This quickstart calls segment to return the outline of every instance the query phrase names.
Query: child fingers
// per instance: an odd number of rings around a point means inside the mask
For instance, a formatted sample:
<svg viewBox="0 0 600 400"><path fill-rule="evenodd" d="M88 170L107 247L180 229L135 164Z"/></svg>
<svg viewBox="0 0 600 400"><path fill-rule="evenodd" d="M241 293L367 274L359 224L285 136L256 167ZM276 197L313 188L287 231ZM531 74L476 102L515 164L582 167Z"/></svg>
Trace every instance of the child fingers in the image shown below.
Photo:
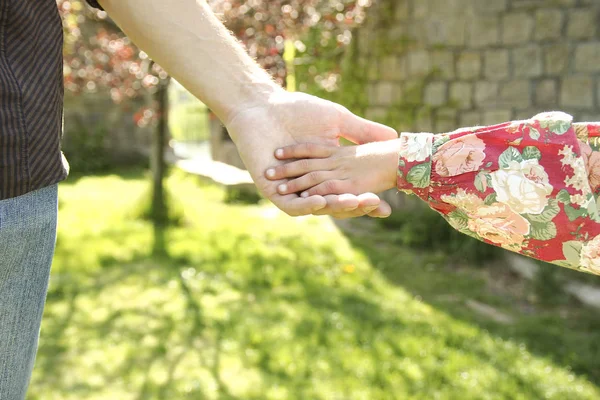
<svg viewBox="0 0 600 400"><path fill-rule="evenodd" d="M329 146L312 143L302 143L277 149L275 152L275 157L281 160L307 158L325 158L330 156L333 152L334 146Z"/></svg>
<svg viewBox="0 0 600 400"><path fill-rule="evenodd" d="M324 160L313 160L305 158L275 167L269 168L266 172L266 177L271 180L276 180L299 177L309 173L313 171L326 170L328 169L323 161Z"/></svg>
<svg viewBox="0 0 600 400"><path fill-rule="evenodd" d="M279 194L297 193L310 188L316 185L321 184L331 178L331 172L327 171L312 171L296 179L291 180L278 186L278 190Z"/></svg>

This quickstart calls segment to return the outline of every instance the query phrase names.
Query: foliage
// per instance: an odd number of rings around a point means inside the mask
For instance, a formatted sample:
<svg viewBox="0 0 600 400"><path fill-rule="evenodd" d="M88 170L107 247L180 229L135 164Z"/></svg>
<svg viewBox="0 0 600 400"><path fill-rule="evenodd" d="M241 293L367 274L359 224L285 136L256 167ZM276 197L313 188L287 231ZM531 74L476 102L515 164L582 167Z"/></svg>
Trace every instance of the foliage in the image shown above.
<svg viewBox="0 0 600 400"><path fill-rule="evenodd" d="M98 129L86 129L82 126L79 126L74 129L70 129L64 133L62 149L68 160L70 169L83 173L95 173L108 170L111 166L110 160L106 151L104 143L106 136L106 131L104 128Z"/></svg>
<svg viewBox="0 0 600 400"><path fill-rule="evenodd" d="M388 230L387 234L390 240L401 245L415 248L441 252L456 260L462 260L479 265L484 265L497 258L504 251L493 246L484 243L463 234L452 228L448 222L437 213L424 206L411 211L397 210L388 218L378 220L381 225Z"/></svg>
<svg viewBox="0 0 600 400"><path fill-rule="evenodd" d="M224 22L246 47L249 53L283 85L286 72L286 64L283 58L286 40L293 40L297 49L311 57L320 58L333 47L341 48L350 42L352 28L363 21L366 8L370 6L372 0L278 0L274 1L258 0L247 1L231 0L208 0L213 9L222 16ZM104 11L93 10L85 5L84 0L57 0L65 31L65 88L74 93L94 93L102 88L109 89L112 99L117 103L136 97L147 90L153 91L167 76L166 72L156 64L149 66L147 55L135 47L109 18ZM319 46L306 47L299 39L309 29L319 27L320 38ZM142 123L148 123L149 117L143 116Z"/></svg>
<svg viewBox="0 0 600 400"><path fill-rule="evenodd" d="M371 4L372 0L276 0L272 1L260 0L247 1L233 0L213 0L209 2L215 11L223 15L223 21L246 46L250 54L283 85L286 74L286 64L283 58L286 40L293 40L297 51L314 62L320 59L331 57L332 53L341 53L341 49L350 43L352 36L352 29L363 22L366 10ZM308 47L303 41L307 33L311 34ZM333 80L331 86L332 90L334 86Z"/></svg>
<svg viewBox="0 0 600 400"><path fill-rule="evenodd" d="M453 270L431 252L414 251L369 232L346 237L326 218L291 219L272 206L224 206L224 191L211 185L198 187L195 180L173 175L168 182L172 193L177 193L184 205L188 224L164 232L169 255L159 258L152 256L153 229L149 223L126 218L147 185L139 175L87 177L62 185L59 236L36 367L29 396L32 400L151 399L432 399L598 399L600 375L597 341L598 321L596 313L581 308L523 311L511 293L494 293L486 287L485 270L468 268ZM498 324L464 306L469 298L489 304L514 317L515 324Z"/></svg>

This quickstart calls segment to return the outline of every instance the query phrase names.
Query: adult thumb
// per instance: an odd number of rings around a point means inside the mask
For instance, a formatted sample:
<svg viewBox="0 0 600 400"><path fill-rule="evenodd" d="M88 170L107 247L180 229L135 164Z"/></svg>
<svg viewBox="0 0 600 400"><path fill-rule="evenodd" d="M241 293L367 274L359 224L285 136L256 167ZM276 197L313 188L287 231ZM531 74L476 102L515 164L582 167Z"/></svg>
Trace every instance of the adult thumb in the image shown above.
<svg viewBox="0 0 600 400"><path fill-rule="evenodd" d="M354 143L359 144L396 139L398 138L398 133L392 128L379 123L362 118L346 110L342 115L340 127L340 136Z"/></svg>

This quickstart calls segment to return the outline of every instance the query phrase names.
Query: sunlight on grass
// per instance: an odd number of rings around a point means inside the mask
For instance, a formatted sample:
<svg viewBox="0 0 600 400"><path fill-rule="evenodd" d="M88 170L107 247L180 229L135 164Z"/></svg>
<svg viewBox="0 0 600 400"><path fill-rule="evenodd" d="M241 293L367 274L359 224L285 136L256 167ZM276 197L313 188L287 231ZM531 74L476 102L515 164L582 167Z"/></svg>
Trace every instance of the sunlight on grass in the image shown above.
<svg viewBox="0 0 600 400"><path fill-rule="evenodd" d="M598 399L600 391L593 383L521 344L495 335L476 325L442 311L393 283L326 218L290 218L269 205L247 206L224 205L222 190L176 174L169 179L169 188L184 205L186 224L164 233L169 255L152 258L154 234L150 224L129 218L147 187L141 177L92 177L61 185L59 238L36 368L29 398L42 400L125 399L461 399ZM415 257L405 251L393 253L398 264L414 263Z"/></svg>

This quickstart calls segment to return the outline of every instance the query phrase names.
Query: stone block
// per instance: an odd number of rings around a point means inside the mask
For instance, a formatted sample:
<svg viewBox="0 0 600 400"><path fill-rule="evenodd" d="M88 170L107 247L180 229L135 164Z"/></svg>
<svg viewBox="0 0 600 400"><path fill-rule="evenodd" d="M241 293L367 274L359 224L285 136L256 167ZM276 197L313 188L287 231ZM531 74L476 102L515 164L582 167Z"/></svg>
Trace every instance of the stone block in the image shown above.
<svg viewBox="0 0 600 400"><path fill-rule="evenodd" d="M532 36L534 25L534 19L527 12L519 12L507 14L503 17L503 25L502 44L509 45L520 44L529 42Z"/></svg>
<svg viewBox="0 0 600 400"><path fill-rule="evenodd" d="M378 80L379 78L379 69L378 64L376 60L374 60L368 65L367 70L367 78L370 80Z"/></svg>
<svg viewBox="0 0 600 400"><path fill-rule="evenodd" d="M569 53L569 45L563 43L558 44L553 44L543 48L543 53L545 68L545 75L561 75L567 72L570 60Z"/></svg>
<svg viewBox="0 0 600 400"><path fill-rule="evenodd" d="M376 102L373 104L378 105L391 106L395 102L398 97L399 99L397 87L392 83L383 81L376 84Z"/></svg>
<svg viewBox="0 0 600 400"><path fill-rule="evenodd" d="M428 74L431 70L431 64L430 55L427 51L423 50L418 50L408 53L408 71L410 76L424 76Z"/></svg>
<svg viewBox="0 0 600 400"><path fill-rule="evenodd" d="M450 108L441 108L435 111L435 132L440 133L450 132L458 128L458 114L457 110Z"/></svg>
<svg viewBox="0 0 600 400"><path fill-rule="evenodd" d="M386 33L387 33L387 38L391 41L405 41L409 36L409 32L405 24L397 24L389 29Z"/></svg>
<svg viewBox="0 0 600 400"><path fill-rule="evenodd" d="M514 9L524 9L533 10L538 9L543 7L562 6L574 6L578 0L513 0L510 6ZM595 1L597 0L590 0ZM582 1L588 1L584 0Z"/></svg>
<svg viewBox="0 0 600 400"><path fill-rule="evenodd" d="M414 127L415 131L426 132L433 132L434 130L433 118L431 110L429 107L424 107L417 110L415 117L415 123Z"/></svg>
<svg viewBox="0 0 600 400"><path fill-rule="evenodd" d="M378 100L378 87L376 83L369 83L367 87L367 98L369 105L373 105L377 104Z"/></svg>
<svg viewBox="0 0 600 400"><path fill-rule="evenodd" d="M412 18L415 19L424 19L428 17L429 17L431 11L429 1L417 1L413 3L412 12Z"/></svg>
<svg viewBox="0 0 600 400"><path fill-rule="evenodd" d="M600 71L600 43L596 42L591 43L583 43L576 46L575 53L575 71L580 72L596 72Z"/></svg>
<svg viewBox="0 0 600 400"><path fill-rule="evenodd" d="M409 5L410 5L409 1L406 0L396 1L394 13L395 13L395 19L399 21L403 21L409 18L410 16L410 10Z"/></svg>
<svg viewBox="0 0 600 400"><path fill-rule="evenodd" d="M502 49L497 50L489 50L484 53L484 76L489 79L500 80L509 77L509 55L508 50Z"/></svg>
<svg viewBox="0 0 600 400"><path fill-rule="evenodd" d="M547 0L513 0L511 5L513 9L532 9L543 5L549 1Z"/></svg>
<svg viewBox="0 0 600 400"><path fill-rule="evenodd" d="M440 106L447 103L447 82L433 82L426 85L424 89L424 104L432 106Z"/></svg>
<svg viewBox="0 0 600 400"><path fill-rule="evenodd" d="M552 9L540 8L535 13L535 29L534 38L539 41L560 38L564 19L564 14L562 10L558 9Z"/></svg>
<svg viewBox="0 0 600 400"><path fill-rule="evenodd" d="M474 98L474 104L476 108L496 106L498 100L499 88L499 84L497 83L486 81L480 81L475 83Z"/></svg>
<svg viewBox="0 0 600 400"><path fill-rule="evenodd" d="M418 80L409 80L402 83L402 94L403 92L402 100L404 103L418 105L422 105L423 99L423 85L422 81Z"/></svg>
<svg viewBox="0 0 600 400"><path fill-rule="evenodd" d="M594 37L596 33L599 16L597 10L589 9L575 9L569 11L568 15L567 36L573 39L586 39Z"/></svg>
<svg viewBox="0 0 600 400"><path fill-rule="evenodd" d="M402 57L395 56L387 56L381 59L380 66L380 73L381 79L385 80L398 81L405 79L407 77L406 66L406 59Z"/></svg>
<svg viewBox="0 0 600 400"><path fill-rule="evenodd" d="M454 55L451 51L443 50L435 50L431 52L431 65L433 70L437 73L436 76L443 79L453 79L455 76L455 68Z"/></svg>
<svg viewBox="0 0 600 400"><path fill-rule="evenodd" d="M482 47L496 45L500 42L500 18L496 16L477 16L477 17L467 20L468 40L468 45L472 47Z"/></svg>
<svg viewBox="0 0 600 400"><path fill-rule="evenodd" d="M382 123L386 123L385 122L387 115L387 110L386 108L378 107L371 107L367 109L365 114L365 118L370 120Z"/></svg>
<svg viewBox="0 0 600 400"><path fill-rule="evenodd" d="M576 121L587 122L596 122L600 120L600 114L598 113L582 113L579 117L575 119Z"/></svg>
<svg viewBox="0 0 600 400"><path fill-rule="evenodd" d="M514 80L502 85L500 89L499 101L499 105L508 108L524 108L528 107L532 104L531 85L529 80Z"/></svg>
<svg viewBox="0 0 600 400"><path fill-rule="evenodd" d="M509 121L511 121L512 117L512 110L491 110L483 112L483 125L493 125L503 123Z"/></svg>
<svg viewBox="0 0 600 400"><path fill-rule="evenodd" d="M428 42L430 34L428 30L428 25L423 21L416 22L412 21L412 22L407 24L407 32L408 32L407 36L410 42L420 45L421 44L425 44Z"/></svg>
<svg viewBox="0 0 600 400"><path fill-rule="evenodd" d="M558 95L558 90L557 81L552 79L547 79L538 82L535 86L534 104L540 106L552 106L557 107L559 102Z"/></svg>
<svg viewBox="0 0 600 400"><path fill-rule="evenodd" d="M537 107L539 108L529 108L517 110L514 114L513 118L520 121L524 120L528 120L532 118L534 116L540 113L548 110L543 108Z"/></svg>
<svg viewBox="0 0 600 400"><path fill-rule="evenodd" d="M458 77L462 79L478 79L481 75L482 62L480 53L476 52L463 52L458 55L456 66Z"/></svg>
<svg viewBox="0 0 600 400"><path fill-rule="evenodd" d="M444 24L446 37L446 46L463 46L466 44L467 30L466 23L466 19L464 15L458 15L460 16L455 16L449 19L444 20Z"/></svg>
<svg viewBox="0 0 600 400"><path fill-rule="evenodd" d="M427 44L431 46L463 46L465 43L466 34L465 19L463 16L449 18L447 15L432 15L421 25L425 30L425 36L427 40Z"/></svg>
<svg viewBox="0 0 600 400"><path fill-rule="evenodd" d="M455 82L450 84L449 93L450 101L456 105L460 109L468 109L472 108L473 94L473 86L471 83L463 82Z"/></svg>
<svg viewBox="0 0 600 400"><path fill-rule="evenodd" d="M570 76L562 79L561 85L560 106L562 107L585 108L592 108L594 105L594 100L593 89L594 83L591 77L587 76Z"/></svg>
<svg viewBox="0 0 600 400"><path fill-rule="evenodd" d="M571 7L576 5L577 1L578 0L549 0L550 5L560 6L564 6ZM585 0L583 0L583 3L585 3ZM596 0L592 0L594 1Z"/></svg>
<svg viewBox="0 0 600 400"><path fill-rule="evenodd" d="M542 76L542 53L541 48L535 45L531 45L529 46L517 48L512 50L512 54L513 76L517 78L534 77Z"/></svg>
<svg viewBox="0 0 600 400"><path fill-rule="evenodd" d="M469 111L460 113L459 118L459 127L473 127L480 126L484 123L482 123L481 113L478 111Z"/></svg>
<svg viewBox="0 0 600 400"><path fill-rule="evenodd" d="M358 31L357 39L358 43L359 53L364 55L371 54L372 50L372 45L374 38L374 33L369 29L362 29Z"/></svg>
<svg viewBox="0 0 600 400"><path fill-rule="evenodd" d="M476 13L481 14L486 14L503 12L508 9L508 0L475 0L475 9Z"/></svg>

